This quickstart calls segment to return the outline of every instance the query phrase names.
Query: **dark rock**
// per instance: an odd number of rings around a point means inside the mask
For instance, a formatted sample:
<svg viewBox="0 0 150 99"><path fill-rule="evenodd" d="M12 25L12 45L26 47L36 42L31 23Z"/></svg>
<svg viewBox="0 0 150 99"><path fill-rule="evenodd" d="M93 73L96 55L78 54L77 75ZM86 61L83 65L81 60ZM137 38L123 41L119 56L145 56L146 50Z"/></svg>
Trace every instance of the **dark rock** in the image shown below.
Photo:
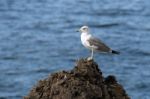
<svg viewBox="0 0 150 99"><path fill-rule="evenodd" d="M52 74L47 78L43 80L40 80L37 85L33 88L32 89L28 95L29 96L24 97L24 99L130 99L121 85L117 83L116 78L113 76L112 75L105 78L102 75L102 73L98 66L93 60L89 61L88 61L85 59L79 59L81 60L77 61L75 68L72 70L67 72L65 71L60 72Z"/></svg>

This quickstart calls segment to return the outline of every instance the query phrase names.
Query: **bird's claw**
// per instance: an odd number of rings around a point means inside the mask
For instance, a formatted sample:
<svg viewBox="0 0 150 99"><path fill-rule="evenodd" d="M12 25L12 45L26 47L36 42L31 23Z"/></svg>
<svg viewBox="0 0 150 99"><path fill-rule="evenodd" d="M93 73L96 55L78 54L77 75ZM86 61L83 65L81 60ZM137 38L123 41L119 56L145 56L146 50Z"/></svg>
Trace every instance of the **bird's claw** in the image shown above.
<svg viewBox="0 0 150 99"><path fill-rule="evenodd" d="M88 57L87 60L89 61L93 60L93 57Z"/></svg>
<svg viewBox="0 0 150 99"><path fill-rule="evenodd" d="M66 80L67 78L67 76L65 74L63 80Z"/></svg>

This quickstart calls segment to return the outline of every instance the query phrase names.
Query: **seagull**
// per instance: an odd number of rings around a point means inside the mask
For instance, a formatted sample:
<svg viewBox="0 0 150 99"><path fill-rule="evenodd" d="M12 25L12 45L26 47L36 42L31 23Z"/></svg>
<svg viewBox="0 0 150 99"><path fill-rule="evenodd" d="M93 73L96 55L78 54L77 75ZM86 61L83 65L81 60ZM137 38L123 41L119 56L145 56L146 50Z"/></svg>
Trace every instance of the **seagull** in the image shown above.
<svg viewBox="0 0 150 99"><path fill-rule="evenodd" d="M89 59L87 60L92 60L93 58L94 52L102 52L106 53L119 54L120 52L113 50L104 43L99 39L95 37L92 36L89 31L89 27L87 26L83 26L78 30L81 34L81 41L84 47L85 47L91 51L91 56L87 58Z"/></svg>

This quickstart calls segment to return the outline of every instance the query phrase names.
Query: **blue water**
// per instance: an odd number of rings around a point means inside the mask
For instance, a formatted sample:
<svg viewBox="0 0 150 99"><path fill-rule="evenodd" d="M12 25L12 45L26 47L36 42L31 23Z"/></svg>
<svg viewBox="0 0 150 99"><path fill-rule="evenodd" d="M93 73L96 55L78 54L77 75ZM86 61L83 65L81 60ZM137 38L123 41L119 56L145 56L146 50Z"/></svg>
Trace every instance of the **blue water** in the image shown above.
<svg viewBox="0 0 150 99"><path fill-rule="evenodd" d="M104 76L111 74L115 75L117 79L124 87L132 99L150 99L150 30L150 0L0 0L0 99L19 99L23 96L27 95L30 91L31 87L35 85L37 81L46 77L50 74L48 73L56 72L63 69L67 70L72 69L77 59L82 57L86 57L90 54L88 50L83 47L80 42L80 33L75 32L83 25L88 25L93 35L97 36L114 49L119 50L122 54L115 56L111 55L95 54L95 61L99 64Z"/></svg>

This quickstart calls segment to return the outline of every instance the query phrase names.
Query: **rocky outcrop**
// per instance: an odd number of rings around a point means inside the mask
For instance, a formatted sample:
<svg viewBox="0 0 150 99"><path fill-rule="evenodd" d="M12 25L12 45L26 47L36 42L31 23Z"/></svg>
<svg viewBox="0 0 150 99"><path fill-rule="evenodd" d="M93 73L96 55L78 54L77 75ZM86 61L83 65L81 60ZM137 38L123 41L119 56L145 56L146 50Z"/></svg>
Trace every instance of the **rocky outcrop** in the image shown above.
<svg viewBox="0 0 150 99"><path fill-rule="evenodd" d="M37 85L33 88L32 89L28 95L29 96L24 97L24 99L130 99L121 85L117 82L115 77L111 75L105 78L103 76L101 71L98 67L97 62L96 64L93 60L89 61L85 59L79 59L81 60L77 61L76 66L70 71L64 71L52 74L47 78L43 80L40 80Z"/></svg>

